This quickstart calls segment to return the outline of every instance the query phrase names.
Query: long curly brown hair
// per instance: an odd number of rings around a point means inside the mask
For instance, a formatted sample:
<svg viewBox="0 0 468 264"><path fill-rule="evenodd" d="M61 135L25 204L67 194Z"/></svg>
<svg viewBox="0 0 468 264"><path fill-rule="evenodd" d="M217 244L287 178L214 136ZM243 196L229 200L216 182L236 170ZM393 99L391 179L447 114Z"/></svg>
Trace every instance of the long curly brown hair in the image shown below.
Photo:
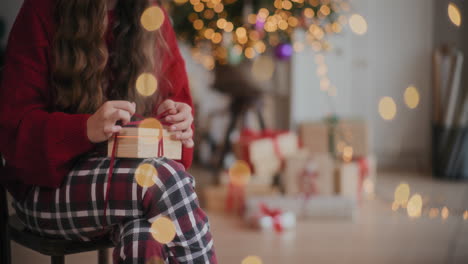
<svg viewBox="0 0 468 264"><path fill-rule="evenodd" d="M139 75L145 72L155 73L158 80L161 63L155 64L161 57L162 49L168 50L167 46L159 29L156 33L147 31L140 25L140 18L145 9L154 3L149 0L118 1L114 11L114 21L112 29L114 40L110 44L109 51L106 42L106 35L108 24L107 4L108 0L56 0L56 20L58 27L56 33L53 47L52 74L52 81L54 86L56 109L70 113L93 113L107 100L129 100L137 103L137 112L144 115L151 114L157 98L153 97L143 97L136 91L135 84Z"/></svg>

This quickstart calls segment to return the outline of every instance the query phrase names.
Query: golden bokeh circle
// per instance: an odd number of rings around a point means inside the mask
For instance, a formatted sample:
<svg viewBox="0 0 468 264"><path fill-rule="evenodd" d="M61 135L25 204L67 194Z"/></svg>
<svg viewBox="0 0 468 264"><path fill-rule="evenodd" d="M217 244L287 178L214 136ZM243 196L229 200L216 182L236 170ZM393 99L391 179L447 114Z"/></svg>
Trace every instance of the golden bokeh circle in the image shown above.
<svg viewBox="0 0 468 264"><path fill-rule="evenodd" d="M410 87L406 88L404 95L405 104L411 109L415 109L419 104L420 100L420 96L418 91L416 87L412 86L408 86Z"/></svg>
<svg viewBox="0 0 468 264"><path fill-rule="evenodd" d="M444 206L441 211L441 216L443 220L446 220L449 216L449 210L448 208Z"/></svg>
<svg viewBox="0 0 468 264"><path fill-rule="evenodd" d="M139 94L146 97L151 96L157 91L158 86L158 82L155 76L151 73L143 73L137 78L136 83L136 88Z"/></svg>
<svg viewBox="0 0 468 264"><path fill-rule="evenodd" d="M165 264L164 260L158 257L153 257L149 259L146 262L146 264Z"/></svg>
<svg viewBox="0 0 468 264"><path fill-rule="evenodd" d="M140 20L141 25L148 31L155 31L159 29L162 25L164 21L165 17L164 13L160 7L156 6L152 6L152 7L147 8L143 13Z"/></svg>
<svg viewBox="0 0 468 264"><path fill-rule="evenodd" d="M167 217L159 217L152 223L151 227L151 231L153 238L157 241L162 244L166 244L172 241L174 238L176 234L176 229L174 223Z"/></svg>
<svg viewBox="0 0 468 264"><path fill-rule="evenodd" d="M406 205L408 201L410 194L410 188L408 184L406 183L400 183L395 190L394 195L394 202L398 204L399 205Z"/></svg>
<svg viewBox="0 0 468 264"><path fill-rule="evenodd" d="M353 32L359 35L363 35L367 32L368 28L367 22L366 22L365 18L358 14L353 14L349 19L349 24Z"/></svg>
<svg viewBox="0 0 468 264"><path fill-rule="evenodd" d="M156 169L153 165L148 163L144 163L144 164L139 165L135 172L135 179L138 185L142 187L146 187L147 188L153 186L158 175L158 173Z"/></svg>
<svg viewBox="0 0 468 264"><path fill-rule="evenodd" d="M263 263L260 257L256 256L247 256L247 257L243 259L241 264L261 264Z"/></svg>
<svg viewBox="0 0 468 264"><path fill-rule="evenodd" d="M251 177L251 170L249 164L245 161L241 160L237 160L231 167L229 171L230 182L234 185L238 186L242 186L246 185L249 181Z"/></svg>
<svg viewBox="0 0 468 264"><path fill-rule="evenodd" d="M458 7L458 6L453 3L449 3L448 6L447 10L450 21L456 26L459 27L461 24L462 18L461 13Z"/></svg>
<svg viewBox="0 0 468 264"><path fill-rule="evenodd" d="M253 61L252 68L252 73L254 77L255 78L259 81L266 81L271 79L275 70L275 65L273 59L269 56L259 56Z"/></svg>
<svg viewBox="0 0 468 264"><path fill-rule="evenodd" d="M397 108L393 98L389 97L384 97L380 100L379 105L379 113L381 117L385 120L393 120L395 117L397 112Z"/></svg>
<svg viewBox="0 0 468 264"><path fill-rule="evenodd" d="M148 136L144 136L143 139L151 143L155 141L153 140L159 140L163 135L163 126L160 121L154 118L145 118L138 126L139 128L143 128L156 129L156 133L155 135L150 137Z"/></svg>
<svg viewBox="0 0 468 264"><path fill-rule="evenodd" d="M409 200L407 206L407 212L409 217L412 218L418 218L421 216L422 208L423 203L421 195L417 194L414 194Z"/></svg>

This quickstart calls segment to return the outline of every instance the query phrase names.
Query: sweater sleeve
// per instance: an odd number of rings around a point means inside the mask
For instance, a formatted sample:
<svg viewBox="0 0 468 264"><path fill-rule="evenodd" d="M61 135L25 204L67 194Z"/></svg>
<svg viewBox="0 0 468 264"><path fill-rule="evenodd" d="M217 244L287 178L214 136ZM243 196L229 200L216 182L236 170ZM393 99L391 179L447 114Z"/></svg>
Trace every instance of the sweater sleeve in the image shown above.
<svg viewBox="0 0 468 264"><path fill-rule="evenodd" d="M194 110L192 98L190 91L186 69L184 60L181 56L176 37L168 16L165 11L166 18L162 28L162 33L170 50L170 54L165 57L164 61L163 74L166 80L169 84L165 86L165 88L171 90L166 93L168 98L174 100L172 101L185 103L192 107L192 115L194 115ZM189 148L183 147L182 156L182 160L180 161L185 167L187 169L191 166L193 158L193 148ZM191 128L195 131L193 123Z"/></svg>
<svg viewBox="0 0 468 264"><path fill-rule="evenodd" d="M55 188L58 187L71 168L74 158L92 149L94 145L87 139L86 124L89 115L82 114L74 115L58 112L50 112L51 106L50 67L49 57L50 35L46 33L48 29L47 17L41 17L32 0L26 0L21 9L10 34L0 90L0 151L4 156L9 167L21 172L17 174L22 183Z"/></svg>

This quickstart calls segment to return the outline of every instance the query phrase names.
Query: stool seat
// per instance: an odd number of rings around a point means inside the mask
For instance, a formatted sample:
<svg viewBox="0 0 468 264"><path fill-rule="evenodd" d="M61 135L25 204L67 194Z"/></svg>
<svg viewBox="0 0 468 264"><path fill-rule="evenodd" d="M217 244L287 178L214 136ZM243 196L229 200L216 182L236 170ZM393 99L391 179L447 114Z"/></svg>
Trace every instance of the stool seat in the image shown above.
<svg viewBox="0 0 468 264"><path fill-rule="evenodd" d="M114 246L109 238L90 241L75 241L51 238L49 238L35 234L29 231L19 219L16 215L11 215L9 218L9 234L11 239L21 245L45 255L52 256L60 256L97 250L110 248Z"/></svg>

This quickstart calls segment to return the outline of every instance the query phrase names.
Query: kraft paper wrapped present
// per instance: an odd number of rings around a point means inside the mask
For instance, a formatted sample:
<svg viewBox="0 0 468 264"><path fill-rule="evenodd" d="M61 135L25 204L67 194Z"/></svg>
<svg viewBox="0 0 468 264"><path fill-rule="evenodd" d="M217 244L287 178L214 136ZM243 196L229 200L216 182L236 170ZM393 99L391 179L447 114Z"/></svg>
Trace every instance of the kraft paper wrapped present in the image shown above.
<svg viewBox="0 0 468 264"><path fill-rule="evenodd" d="M328 153L316 154L311 154L307 149L303 149L286 159L284 172L281 175L281 183L287 195L307 194L312 195L330 195L334 194L335 185L334 184L334 162L332 158Z"/></svg>
<svg viewBox="0 0 468 264"><path fill-rule="evenodd" d="M320 122L307 122L300 124L299 131L299 135L302 148L303 147L313 154L320 153L318 154L329 153L329 130L328 125L324 122L318 121Z"/></svg>
<svg viewBox="0 0 468 264"><path fill-rule="evenodd" d="M361 200L363 195L373 195L376 182L376 175L377 161L375 156L369 156L350 162L342 162L337 165L335 173L335 192L341 196L356 200Z"/></svg>
<svg viewBox="0 0 468 264"><path fill-rule="evenodd" d="M115 155L118 158L147 158L163 156L171 159L180 160L182 155L182 144L180 140L175 140L170 137L175 133L170 132L166 129L163 129L163 150L161 154L159 148L161 129L130 127L124 127L117 136L117 145ZM114 144L114 137L111 137L108 142L108 156L111 157Z"/></svg>
<svg viewBox="0 0 468 264"><path fill-rule="evenodd" d="M333 153L336 153L337 157L343 157L343 154L345 147L352 148L352 156L357 158L364 157L370 155L370 134L369 129L366 122L362 120L344 119L340 119L333 128L331 137L335 148Z"/></svg>

